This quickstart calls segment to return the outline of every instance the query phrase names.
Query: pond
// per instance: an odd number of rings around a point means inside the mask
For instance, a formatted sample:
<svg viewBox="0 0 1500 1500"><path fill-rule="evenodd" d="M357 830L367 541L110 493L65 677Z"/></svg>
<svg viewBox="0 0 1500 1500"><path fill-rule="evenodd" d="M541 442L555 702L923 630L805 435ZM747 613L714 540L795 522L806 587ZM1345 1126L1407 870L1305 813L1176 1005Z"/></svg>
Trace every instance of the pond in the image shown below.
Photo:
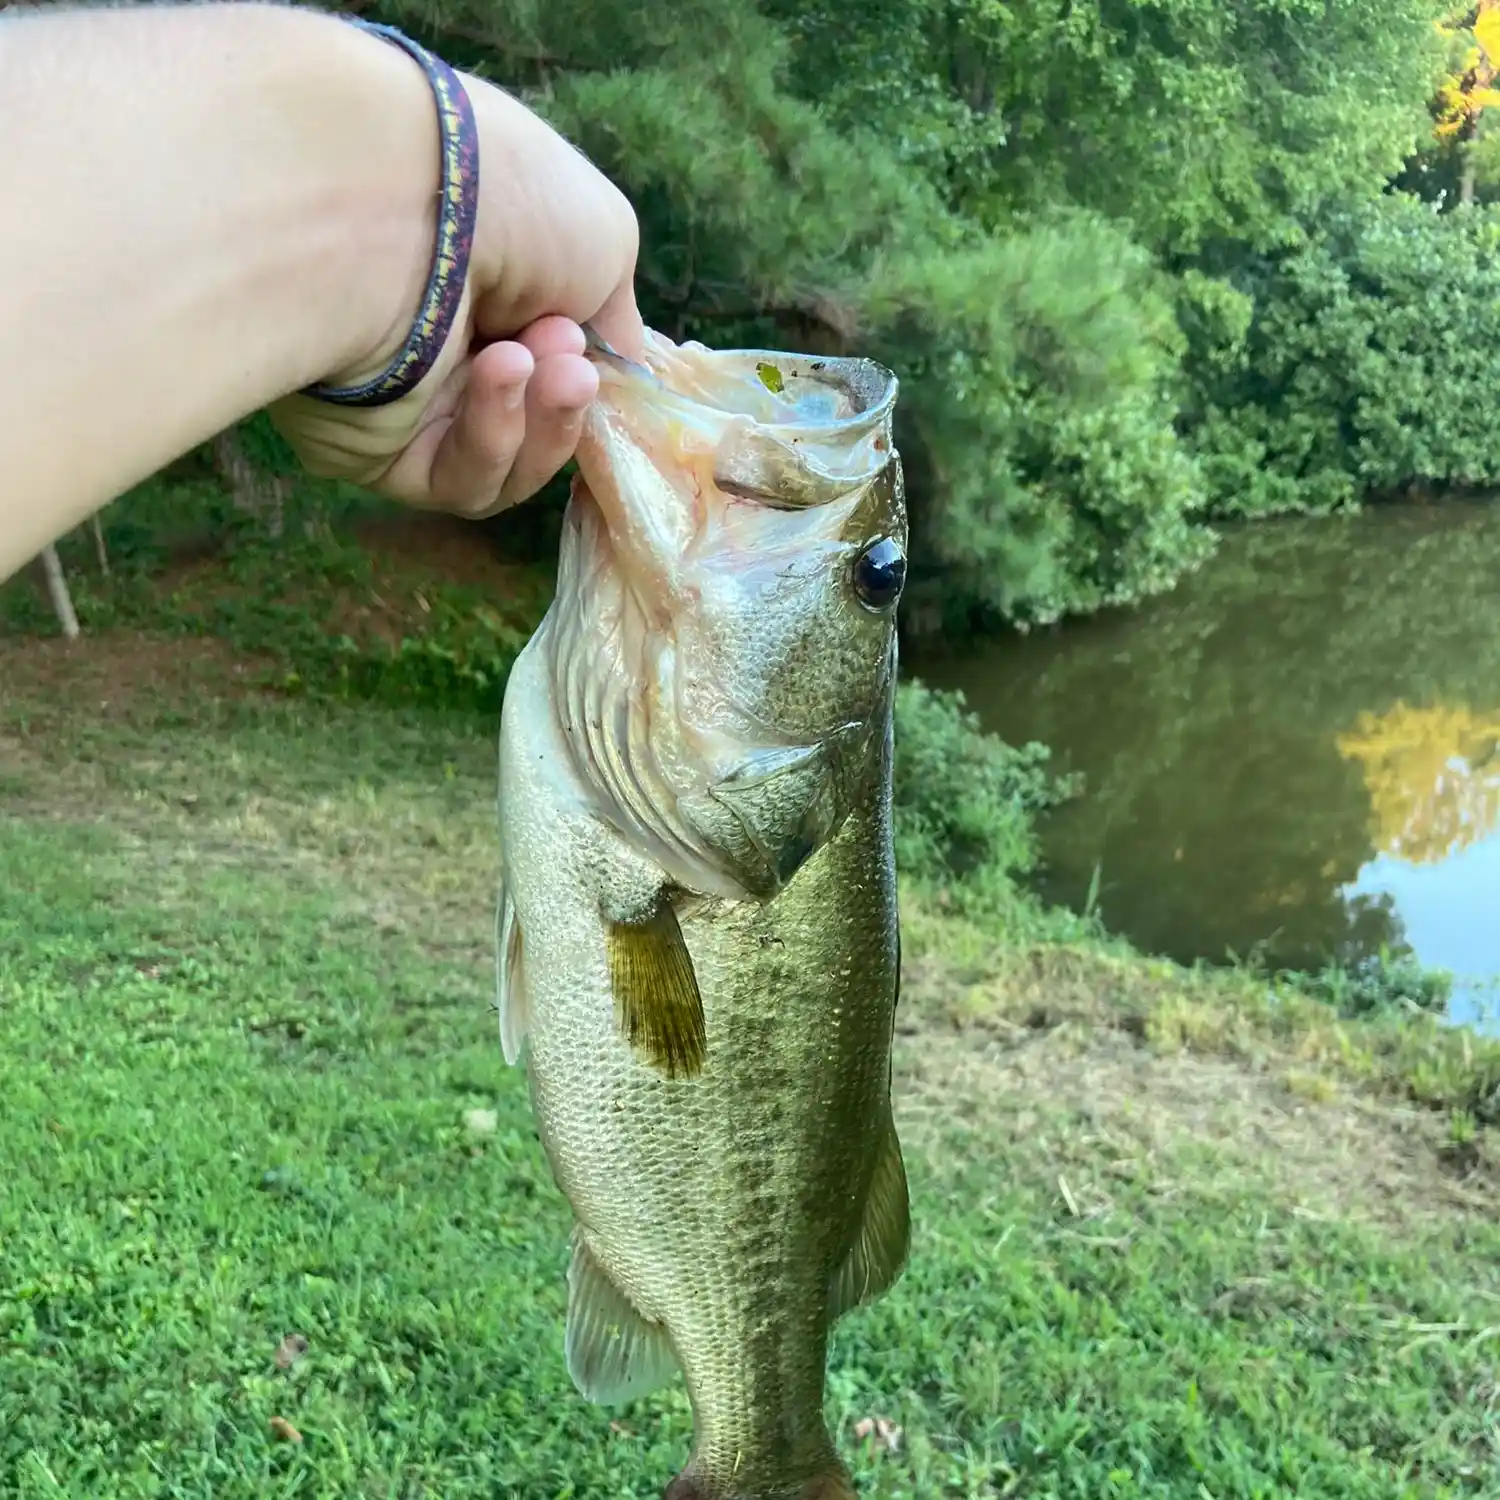
<svg viewBox="0 0 1500 1500"><path fill-rule="evenodd" d="M1170 595L1137 608L991 642L959 657L908 652L906 667L935 686L961 688L985 725L1013 743L1036 738L1054 747L1056 768L1083 773L1084 795L1046 819L1044 895L1080 910L1092 899L1106 924L1143 948L1185 961L1251 956L1293 968L1356 963L1385 949L1455 974L1450 1018L1496 1030L1500 974L1500 503L1385 507L1347 518L1257 524L1228 535L1214 560Z"/></svg>

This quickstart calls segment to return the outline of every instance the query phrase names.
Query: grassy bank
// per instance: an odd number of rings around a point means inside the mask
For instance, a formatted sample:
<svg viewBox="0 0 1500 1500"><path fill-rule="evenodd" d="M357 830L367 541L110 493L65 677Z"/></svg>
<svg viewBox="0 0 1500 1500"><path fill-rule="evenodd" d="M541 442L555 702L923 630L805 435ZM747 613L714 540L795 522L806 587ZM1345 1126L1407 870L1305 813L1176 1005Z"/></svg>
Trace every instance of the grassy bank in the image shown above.
<svg viewBox="0 0 1500 1500"><path fill-rule="evenodd" d="M504 1068L490 1008L493 724L482 718L286 700L246 685L256 670L224 642L123 634L0 646L0 1043L6 1089L0 1133L0 1493L29 1497L326 1496L628 1500L656 1495L686 1450L689 1416L679 1388L617 1413L587 1407L569 1387L560 1352L566 1210L545 1171L519 1074ZM838 1331L829 1416L870 1497L1421 1497L1494 1495L1500 1463L1500 1279L1493 1051L1424 1022L1356 1023L1237 975L1194 975L1095 941L1053 942L966 922L912 899L896 1082L918 1226L912 1266L891 1297ZM901 1427L894 1453L856 1435L867 1416Z"/></svg>

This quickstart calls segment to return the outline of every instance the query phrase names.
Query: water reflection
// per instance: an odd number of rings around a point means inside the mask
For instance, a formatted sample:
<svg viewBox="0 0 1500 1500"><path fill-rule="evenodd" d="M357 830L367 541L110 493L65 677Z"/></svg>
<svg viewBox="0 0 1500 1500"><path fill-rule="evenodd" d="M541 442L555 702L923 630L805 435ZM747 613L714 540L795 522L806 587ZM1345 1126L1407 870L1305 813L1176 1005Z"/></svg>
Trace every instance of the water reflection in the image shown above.
<svg viewBox="0 0 1500 1500"><path fill-rule="evenodd" d="M1012 739L1039 738L1054 746L1061 768L1083 771L1089 793L1049 821L1047 890L1054 898L1081 906L1096 875L1104 918L1145 947L1185 959L1262 951L1274 961L1299 966L1403 949L1475 982L1458 988L1457 1007L1471 1007L1479 980L1500 974L1500 607L1500 505L1389 510L1351 519L1250 528L1229 540L1215 562L1170 597L1135 611L996 642L962 659L910 654L911 669L937 684L962 687L986 724Z"/></svg>
<svg viewBox="0 0 1500 1500"><path fill-rule="evenodd" d="M1362 712L1354 730L1337 738L1340 753L1360 764L1371 804L1373 837L1378 850L1417 865L1436 863L1492 834L1500 820L1500 714L1478 715L1466 705L1418 708L1399 701L1383 714Z"/></svg>

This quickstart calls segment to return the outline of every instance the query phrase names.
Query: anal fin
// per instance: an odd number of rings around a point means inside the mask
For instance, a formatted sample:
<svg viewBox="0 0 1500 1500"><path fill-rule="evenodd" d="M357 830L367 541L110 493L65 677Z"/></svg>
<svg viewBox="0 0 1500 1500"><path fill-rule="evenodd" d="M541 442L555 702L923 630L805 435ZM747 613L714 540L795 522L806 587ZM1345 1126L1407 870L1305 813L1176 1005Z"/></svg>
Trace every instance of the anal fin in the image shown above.
<svg viewBox="0 0 1500 1500"><path fill-rule="evenodd" d="M857 1240L834 1278L830 1296L830 1316L834 1319L883 1295L897 1279L905 1263L910 1244L910 1214L907 1178L894 1122L888 1122L879 1151Z"/></svg>
<svg viewBox="0 0 1500 1500"><path fill-rule="evenodd" d="M651 914L639 922L610 922L606 936L612 985L620 1026L634 1049L667 1078L691 1078L701 1072L706 1058L706 1028L702 1001L693 967L674 908L664 892Z"/></svg>
<svg viewBox="0 0 1500 1500"><path fill-rule="evenodd" d="M581 1230L574 1230L568 1280L566 1355L569 1373L583 1397L601 1404L623 1404L651 1392L669 1380L677 1368L677 1361L665 1329L644 1319L599 1264L585 1242Z"/></svg>
<svg viewBox="0 0 1500 1500"><path fill-rule="evenodd" d="M502 879L497 914L497 1001L503 1054L508 1064L513 1065L519 1060L530 1028L530 1004L524 974L522 933L510 893Z"/></svg>

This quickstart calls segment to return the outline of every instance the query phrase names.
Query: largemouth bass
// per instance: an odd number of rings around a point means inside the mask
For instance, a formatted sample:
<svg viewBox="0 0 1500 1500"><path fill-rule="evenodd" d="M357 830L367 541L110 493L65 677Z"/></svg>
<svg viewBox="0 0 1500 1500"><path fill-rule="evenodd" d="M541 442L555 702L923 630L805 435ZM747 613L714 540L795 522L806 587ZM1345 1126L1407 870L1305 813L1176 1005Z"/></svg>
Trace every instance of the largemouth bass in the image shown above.
<svg viewBox="0 0 1500 1500"><path fill-rule="evenodd" d="M606 1404L631 1400L683 1370L694 1416L694 1449L667 1500L851 1500L855 1492L822 1418L829 1325L888 1288L905 1262L909 1233L907 1183L889 1101L899 945L891 817L892 711L907 530L901 468L890 437L896 377L871 361L709 350L650 336L645 367L595 346L602 388L586 419L552 607L509 675L501 725L499 1007L506 1058L526 1057L538 1128L556 1180L575 1212L565 1345L568 1368L583 1395Z"/></svg>

